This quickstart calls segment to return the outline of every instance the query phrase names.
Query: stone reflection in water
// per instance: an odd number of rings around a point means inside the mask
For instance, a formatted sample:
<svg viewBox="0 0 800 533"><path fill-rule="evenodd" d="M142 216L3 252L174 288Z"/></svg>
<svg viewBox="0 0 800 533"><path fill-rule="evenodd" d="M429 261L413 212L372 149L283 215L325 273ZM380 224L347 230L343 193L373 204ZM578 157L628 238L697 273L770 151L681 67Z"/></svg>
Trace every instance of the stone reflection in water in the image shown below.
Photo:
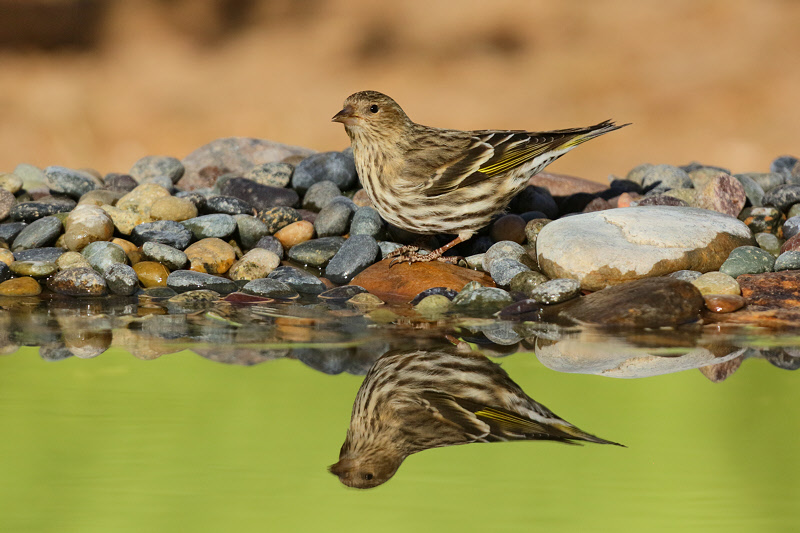
<svg viewBox="0 0 800 533"><path fill-rule="evenodd" d="M408 455L432 448L471 443L517 440L551 440L568 443L588 442L621 445L592 435L572 425L529 397L498 365L482 355L471 351L468 344L461 342L457 346L434 350L410 350L389 352L376 361L365 377L356 397L346 438L340 452L339 461L328 469L346 485L358 488L372 488L382 484L391 478Z"/></svg>

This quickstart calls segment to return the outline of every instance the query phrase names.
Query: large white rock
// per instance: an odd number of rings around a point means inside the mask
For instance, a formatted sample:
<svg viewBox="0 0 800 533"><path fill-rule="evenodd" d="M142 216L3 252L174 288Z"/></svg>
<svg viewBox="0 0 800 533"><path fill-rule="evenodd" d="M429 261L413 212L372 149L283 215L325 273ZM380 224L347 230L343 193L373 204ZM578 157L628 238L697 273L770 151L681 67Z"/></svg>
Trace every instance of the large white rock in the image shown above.
<svg viewBox="0 0 800 533"><path fill-rule="evenodd" d="M552 278L571 278L580 281L582 289L595 290L637 279L665 275L678 270L696 270L702 272L717 270L735 247L754 244L752 232L744 223L733 217L712 211L688 207L648 206L615 209L582 214L559 219L546 225L539 234L536 247L539 265L543 272Z"/></svg>

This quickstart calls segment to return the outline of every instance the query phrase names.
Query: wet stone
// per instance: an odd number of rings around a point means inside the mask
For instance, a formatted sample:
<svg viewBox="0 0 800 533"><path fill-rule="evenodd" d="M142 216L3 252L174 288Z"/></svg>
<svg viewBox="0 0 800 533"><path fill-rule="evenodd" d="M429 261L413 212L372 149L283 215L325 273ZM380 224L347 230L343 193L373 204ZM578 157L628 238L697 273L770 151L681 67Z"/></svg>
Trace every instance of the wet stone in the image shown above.
<svg viewBox="0 0 800 533"><path fill-rule="evenodd" d="M735 278L743 274L757 274L772 271L774 266L775 258L771 253L753 246L742 246L733 250L726 261L720 267L719 271Z"/></svg>
<svg viewBox="0 0 800 533"><path fill-rule="evenodd" d="M349 300L358 294L367 293L368 291L362 287L355 285L345 285L336 287L323 292L318 295L318 299L322 300L338 302L343 302Z"/></svg>
<svg viewBox="0 0 800 533"><path fill-rule="evenodd" d="M202 239L194 243L186 248L185 252L190 264L190 269L197 272L219 275L226 273L232 266L236 258L235 252L232 246L226 242L218 238L211 237Z"/></svg>
<svg viewBox="0 0 800 533"><path fill-rule="evenodd" d="M764 206L773 206L783 211L785 211L794 204L800 202L800 184L789 184L785 185L780 185L770 190L764 195L763 202Z"/></svg>
<svg viewBox="0 0 800 533"><path fill-rule="evenodd" d="M369 235L377 240L384 234L384 223L378 212L374 208L367 206L357 208L354 213L350 225L350 235Z"/></svg>
<svg viewBox="0 0 800 533"><path fill-rule="evenodd" d="M54 262L66 252L63 248L57 247L44 247L42 248L38 248L30 249L14 252L14 259L17 261L39 261Z"/></svg>
<svg viewBox="0 0 800 533"><path fill-rule="evenodd" d="M318 212L326 206L335 198L342 195L340 189L333 182L326 180L312 184L303 197L302 208L312 211Z"/></svg>
<svg viewBox="0 0 800 533"><path fill-rule="evenodd" d="M668 275L668 277L681 280L686 281L691 283L702 275L704 274L700 272L692 270L679 270Z"/></svg>
<svg viewBox="0 0 800 533"><path fill-rule="evenodd" d="M266 224L270 234L273 234L284 227L292 223L302 220L301 215L294 209L290 207L274 207L258 212L258 218Z"/></svg>
<svg viewBox="0 0 800 533"><path fill-rule="evenodd" d="M0 283L4 282L10 278L12 274L11 270L8 264L4 262L0 262Z"/></svg>
<svg viewBox="0 0 800 533"><path fill-rule="evenodd" d="M78 201L78 205L88 205L100 207L106 205L114 205L124 194L120 192L116 191L96 189L97 190L90 191L81 196Z"/></svg>
<svg viewBox="0 0 800 533"><path fill-rule="evenodd" d="M331 203L320 211L314 223L314 227L319 237L338 236L346 234L350 226L350 221L353 211L346 205L339 203Z"/></svg>
<svg viewBox="0 0 800 533"><path fill-rule="evenodd" d="M209 238L227 239L234 233L237 228L236 220L233 216L226 214L210 214L182 221L182 225L192 232L195 239L199 240Z"/></svg>
<svg viewBox="0 0 800 533"><path fill-rule="evenodd" d="M291 224L283 228L274 234L274 237L279 240L282 246L285 250L289 250L293 247L304 242L308 241L314 237L314 226L308 221L302 220Z"/></svg>
<svg viewBox="0 0 800 533"><path fill-rule="evenodd" d="M50 276L59 270L55 262L43 261L15 261L10 266L10 270L15 274L19 276L29 276L35 278L40 278Z"/></svg>
<svg viewBox="0 0 800 533"><path fill-rule="evenodd" d="M172 314L179 314L190 313L209 308L215 302L220 299L220 294L216 291L205 289L184 292L171 297L165 302L168 312Z"/></svg>
<svg viewBox="0 0 800 533"><path fill-rule="evenodd" d="M542 322L543 312L543 305L532 298L517 301L505 307L497 313L498 318L502 320L512 320L538 322Z"/></svg>
<svg viewBox="0 0 800 533"><path fill-rule="evenodd" d="M448 312L453 306L452 299L442 294L429 294L424 297L415 303L413 303L415 311L426 318L438 317Z"/></svg>
<svg viewBox="0 0 800 533"><path fill-rule="evenodd" d="M303 195L313 184L323 181L331 181L341 190L345 191L354 189L357 183L357 176L352 153L336 152L324 152L312 155L302 160L294 170L291 183L293 188Z"/></svg>
<svg viewBox="0 0 800 533"><path fill-rule="evenodd" d="M280 265L280 258L272 252L262 249L256 248L248 252L238 261L232 266L228 274L230 278L236 281L245 280L251 280L259 278L264 278Z"/></svg>
<svg viewBox="0 0 800 533"><path fill-rule="evenodd" d="M478 313L482 315L489 315L503 308L512 303L512 297L505 291L498 288L480 286L471 290L463 290L454 298L452 302L455 311L467 313Z"/></svg>
<svg viewBox="0 0 800 533"><path fill-rule="evenodd" d="M130 176L140 183L146 182L160 176L168 178L171 184L177 183L184 174L184 168L182 163L175 157L150 155L142 158L137 161L129 171Z"/></svg>
<svg viewBox="0 0 800 533"><path fill-rule="evenodd" d="M131 241L140 246L147 242L157 242L171 246L180 250L184 249L190 244L192 237L192 232L180 223L172 221L156 221L154 222L140 224L135 227L131 233Z"/></svg>
<svg viewBox="0 0 800 533"><path fill-rule="evenodd" d="M367 235L354 235L347 240L329 262L325 270L325 276L335 283L342 284L350 282L353 277L375 262L380 256L380 250L374 238Z"/></svg>
<svg viewBox="0 0 800 533"><path fill-rule="evenodd" d="M458 295L458 291L445 287L432 287L421 292L414 297L411 301L411 305L416 305L429 296L437 295L442 296L448 299L448 300L452 300Z"/></svg>
<svg viewBox="0 0 800 533"><path fill-rule="evenodd" d="M102 187L102 182L93 176L85 172L58 166L50 166L45 169L45 182L51 191L67 195L76 199L90 191Z"/></svg>
<svg viewBox="0 0 800 533"><path fill-rule="evenodd" d="M167 286L179 293L189 292L187 291L206 289L215 291L221 294L228 294L237 290L236 283L228 279L205 273L188 270L178 270L168 275L167 282Z"/></svg>
<svg viewBox="0 0 800 533"><path fill-rule="evenodd" d="M345 240L343 237L325 237L306 241L296 245L291 248L288 253L288 258L300 264L318 267L324 267L334 256L338 252Z"/></svg>
<svg viewBox="0 0 800 533"><path fill-rule="evenodd" d="M711 311L717 313L728 313L736 311L744 307L746 301L742 296L736 295L718 295L714 294L704 296L705 306Z"/></svg>
<svg viewBox="0 0 800 533"><path fill-rule="evenodd" d="M18 277L0 283L0 296L34 296L39 295L42 291L41 285L37 281L30 277Z"/></svg>
<svg viewBox="0 0 800 533"><path fill-rule="evenodd" d="M550 280L544 274L534 271L528 270L526 271L521 271L512 277L509 284L509 290L513 293L519 293L523 295L527 298L531 298L531 293L536 287Z"/></svg>
<svg viewBox="0 0 800 533"><path fill-rule="evenodd" d="M111 293L124 296L129 296L134 294L139 288L138 276L132 267L128 265L120 263L115 263L105 270L104 277L107 286Z"/></svg>
<svg viewBox="0 0 800 533"><path fill-rule="evenodd" d="M218 195L207 198L203 207L203 212L207 213L216 214L214 213L229 215L254 215L256 211L251 203L243 199L231 196Z"/></svg>
<svg viewBox="0 0 800 533"><path fill-rule="evenodd" d="M112 238L114 231L114 225L109 216L99 207L87 205L80 205L68 215L64 224L66 230L64 236L64 243L70 251L80 251L91 242L100 241L106 241Z"/></svg>
<svg viewBox="0 0 800 533"><path fill-rule="evenodd" d="M274 187L283 188L289 185L294 169L292 165L280 162L269 162L254 167L247 171L243 177L259 184Z"/></svg>
<svg viewBox="0 0 800 533"><path fill-rule="evenodd" d="M291 287L299 293L310 294L318 294L325 291L328 287L319 279L313 275L294 267L286 266L280 266L270 273L268 278L280 281Z"/></svg>
<svg viewBox="0 0 800 533"><path fill-rule="evenodd" d="M536 301L543 304L556 304L574 298L580 294L581 288L578 281L571 279L554 279L538 285L530 292L530 297Z"/></svg>
<svg viewBox="0 0 800 533"><path fill-rule="evenodd" d="M86 246L81 253L87 260L93 269L102 274L112 265L118 263L127 263L127 255L124 250L120 246L110 242L100 241L96 241Z"/></svg>
<svg viewBox="0 0 800 533"><path fill-rule="evenodd" d="M22 229L14 240L11 248L14 252L21 250L46 247L52 245L57 239L61 233L62 227L62 223L60 219L54 216L48 216L33 221Z"/></svg>
<svg viewBox="0 0 800 533"><path fill-rule="evenodd" d="M272 207L281 206L293 207L299 204L299 194L293 189L274 187L263 185L247 179L241 178L232 178L225 182L220 189L222 195L235 197L245 201L259 211Z"/></svg>
<svg viewBox="0 0 800 533"><path fill-rule="evenodd" d="M104 296L107 292L107 287L105 281L102 276L92 269L86 268L75 268L59 272L48 280L47 285L50 290L57 293L72 296Z"/></svg>
<svg viewBox="0 0 800 533"><path fill-rule="evenodd" d="M491 246L485 253L482 262L483 271L491 272L492 263L497 259L505 258L514 260L524 264L529 263L531 259L528 255L527 251L521 244L510 241L500 241Z"/></svg>
<svg viewBox="0 0 800 533"><path fill-rule="evenodd" d="M163 244L155 242L145 242L142 247L142 252L145 258L162 264L171 270L177 270L185 266L188 261L186 253L173 247Z"/></svg>
<svg viewBox="0 0 800 533"><path fill-rule="evenodd" d="M116 207L123 210L129 211L147 218L150 214L152 206L158 199L171 196L169 190L155 183L145 183L138 186L133 190L125 195L117 202Z"/></svg>
<svg viewBox="0 0 800 533"><path fill-rule="evenodd" d="M75 207L76 203L63 202L53 203L38 201L30 201L16 204L10 211L9 216L11 219L24 222L32 222L39 219L57 214L71 211Z"/></svg>
<svg viewBox="0 0 800 533"><path fill-rule="evenodd" d="M253 216L247 215L235 215L234 218L236 222L238 237L238 241L244 249L248 249L255 248L260 239L271 234L267 225L259 219Z"/></svg>
<svg viewBox="0 0 800 533"><path fill-rule="evenodd" d="M111 219L117 231L124 235L130 235L135 227L146 222L149 218L139 214L112 206L105 205L101 207Z"/></svg>
<svg viewBox="0 0 800 533"><path fill-rule="evenodd" d="M276 279L264 278L253 280L247 283L242 289L244 293L267 298L284 299L294 299L300 296L297 291L285 283Z"/></svg>
<svg viewBox="0 0 800 533"><path fill-rule="evenodd" d="M132 266L137 275L139 281L145 289L156 287L166 287L168 277L170 273L168 269L161 263L150 261L141 261Z"/></svg>
<svg viewBox="0 0 800 533"><path fill-rule="evenodd" d="M66 270L72 268L91 268L91 266L87 260L79 252L69 251L60 255L55 261L59 270Z"/></svg>
<svg viewBox="0 0 800 533"><path fill-rule="evenodd" d="M495 242L504 241L512 241L521 244L526 241L526 234L525 230L527 222L521 216L514 214L507 214L497 219L491 226L490 235Z"/></svg>
<svg viewBox="0 0 800 533"><path fill-rule="evenodd" d="M26 223L22 222L11 222L7 223L0 224L0 238L8 243L11 243L27 225Z"/></svg>
<svg viewBox="0 0 800 533"><path fill-rule="evenodd" d="M774 271L793 270L800 270L800 251L788 251L779 255L776 260L774 266Z"/></svg>
<svg viewBox="0 0 800 533"><path fill-rule="evenodd" d="M511 281L517 274L531 270L529 267L516 260L508 258L502 257L492 261L489 272L492 278L498 286L504 287L508 287Z"/></svg>
<svg viewBox="0 0 800 533"><path fill-rule="evenodd" d="M776 233L783 222L783 214L777 208L771 207L751 207L743 210L738 217L741 220L750 228L753 233L759 233L763 232Z"/></svg>
<svg viewBox="0 0 800 533"><path fill-rule="evenodd" d="M702 295L721 294L739 295L741 292L738 282L730 275L720 272L707 272L691 282L700 292Z"/></svg>
<svg viewBox="0 0 800 533"><path fill-rule="evenodd" d="M353 307L362 311L362 312L377 308L378 307L385 304L380 298L367 292L363 292L355 295L346 301L346 305Z"/></svg>
<svg viewBox="0 0 800 533"><path fill-rule="evenodd" d="M257 248L262 248L270 251L276 254L279 258L283 259L284 255L283 247L279 240L272 236L265 236L260 238L254 247Z"/></svg>

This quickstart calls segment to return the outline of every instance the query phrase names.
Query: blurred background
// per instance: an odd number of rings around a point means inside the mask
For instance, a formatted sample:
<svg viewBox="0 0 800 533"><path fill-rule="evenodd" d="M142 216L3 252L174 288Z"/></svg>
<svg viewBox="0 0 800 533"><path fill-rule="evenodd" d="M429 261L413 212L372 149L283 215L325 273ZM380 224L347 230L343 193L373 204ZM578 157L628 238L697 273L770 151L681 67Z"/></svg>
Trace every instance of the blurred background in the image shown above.
<svg viewBox="0 0 800 533"><path fill-rule="evenodd" d="M551 166L551 170L598 180L622 174L641 162L683 164L696 160L740 171L766 171L774 156L800 153L800 1L708 0L561 2L550 0L492 0L374 2L363 0L0 0L0 171L11 171L19 163L95 168L102 172L127 171L138 158L152 153L182 157L212 139L229 136L253 136L321 150L343 149L349 142L341 126L329 122L349 93L370 88L392 95L417 123L462 129L501 128L541 130L590 125L608 118L634 125L585 146Z"/></svg>

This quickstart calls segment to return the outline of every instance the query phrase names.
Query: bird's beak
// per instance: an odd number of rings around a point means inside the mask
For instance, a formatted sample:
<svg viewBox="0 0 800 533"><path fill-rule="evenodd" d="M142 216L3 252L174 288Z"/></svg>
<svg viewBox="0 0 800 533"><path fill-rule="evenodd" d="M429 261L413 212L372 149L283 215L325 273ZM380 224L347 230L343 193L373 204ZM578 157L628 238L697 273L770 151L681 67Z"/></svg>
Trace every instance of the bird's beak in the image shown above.
<svg viewBox="0 0 800 533"><path fill-rule="evenodd" d="M332 119L332 121L341 123L347 125L352 125L356 124L357 120L362 118L355 113L355 108L351 105L346 105L343 109L336 114Z"/></svg>

